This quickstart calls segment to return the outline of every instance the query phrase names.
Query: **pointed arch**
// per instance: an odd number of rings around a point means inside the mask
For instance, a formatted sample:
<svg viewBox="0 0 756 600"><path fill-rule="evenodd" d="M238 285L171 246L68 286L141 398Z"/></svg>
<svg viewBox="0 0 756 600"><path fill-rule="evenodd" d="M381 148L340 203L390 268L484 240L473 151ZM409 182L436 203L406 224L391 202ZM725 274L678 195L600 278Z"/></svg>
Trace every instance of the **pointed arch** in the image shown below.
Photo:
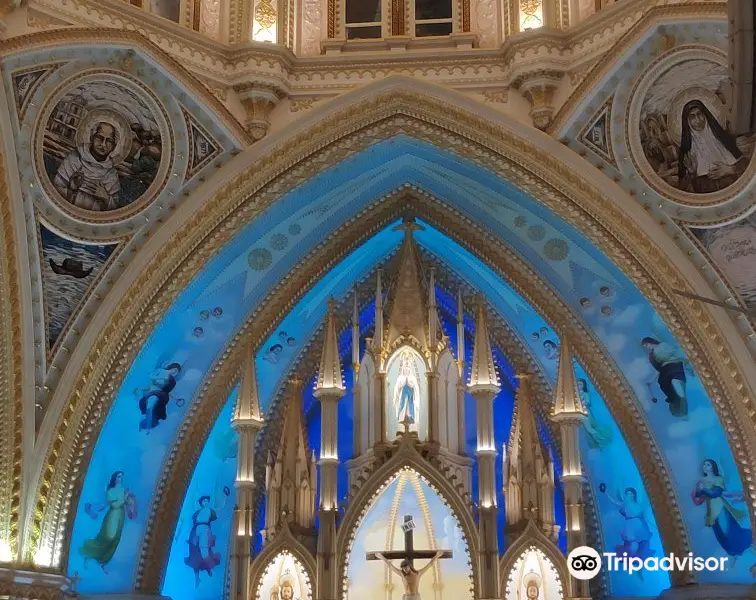
<svg viewBox="0 0 756 600"><path fill-rule="evenodd" d="M412 470L428 483L450 509L462 529L470 556L474 565L479 551L477 531L470 509L470 505L442 474L421 455L408 437L400 441L400 447L391 459L374 471L350 500L350 504L339 527L336 543L336 555L339 561L337 572L346 577L352 545L362 520L377 498L402 470ZM479 577L477 570L472 567L473 583L476 595L479 588Z"/></svg>
<svg viewBox="0 0 756 600"><path fill-rule="evenodd" d="M500 583L501 597L505 598L508 579L517 562L530 548L534 547L545 555L553 565L556 570L562 586L563 596L565 600L571 596L570 587L570 578L565 557L554 543L542 533L531 519L524 530L517 539L506 551L500 560Z"/></svg>
<svg viewBox="0 0 756 600"><path fill-rule="evenodd" d="M254 559L250 568L248 585L251 593L250 598L256 599L256 591L270 565L283 553L289 553L299 562L306 571L312 586L313 594L315 589L315 575L317 571L315 559L305 546L292 535L288 526L284 525L270 542L265 545L259 555Z"/></svg>
<svg viewBox="0 0 756 600"><path fill-rule="evenodd" d="M694 309L673 299L672 287L705 291L705 283L670 241L655 246L645 231L654 231L655 226L616 185L600 174L588 171L564 148L490 109L470 110L461 96L403 78L390 78L314 110L298 128L272 137L253 147L230 169L188 201L186 212L167 223L143 248L140 279L133 270L123 282L132 284L118 309L113 298L99 315L99 325L86 332L91 355L77 359L52 400L61 416L57 429L47 431L40 444L50 448L44 462L36 465L34 489L36 508L28 531L32 549L42 542L59 556L70 526L66 508L81 486L81 465L86 466L98 428L89 426L96 411L107 411L131 361L171 302L219 246L256 215L259 207L271 204L283 189L289 189L298 176L312 177L332 157L341 156L370 141L400 131L468 152L483 161L489 153L498 157L491 168L520 187L593 241L641 288L668 322L694 363L724 423L751 502L754 492L751 474L756 439L749 414L751 377L733 346L745 357L743 346L731 324L715 320L707 309ZM254 337L271 327L280 311L300 293L289 284L296 278L302 287L319 271L299 271L282 282L276 309L261 307L255 316L268 315L258 324L243 327L207 378L200 396L239 365L236 347L242 336ZM666 546L682 550L688 545L667 471L650 466L660 462L654 450L635 447L641 463L648 457L649 488L673 514L662 536L674 541ZM568 322L582 343L587 364L597 342L586 332L575 315L563 305L550 311L549 319ZM448 210L436 222L458 239L471 224L468 216ZM604 397L619 399L627 395L621 376L613 372L596 383ZM497 263L504 257L500 241L478 228L491 247L489 259ZM214 401L190 414L186 433L200 426L192 423L203 413L213 415ZM168 466L174 467L184 460L182 446ZM180 493L167 486L161 503ZM542 297L536 290L523 294L530 299ZM627 417L625 427L632 429L636 417ZM183 224L182 235L167 240ZM295 163L301 167L280 173ZM219 223L209 232L207 223ZM328 254L313 250L324 259Z"/></svg>

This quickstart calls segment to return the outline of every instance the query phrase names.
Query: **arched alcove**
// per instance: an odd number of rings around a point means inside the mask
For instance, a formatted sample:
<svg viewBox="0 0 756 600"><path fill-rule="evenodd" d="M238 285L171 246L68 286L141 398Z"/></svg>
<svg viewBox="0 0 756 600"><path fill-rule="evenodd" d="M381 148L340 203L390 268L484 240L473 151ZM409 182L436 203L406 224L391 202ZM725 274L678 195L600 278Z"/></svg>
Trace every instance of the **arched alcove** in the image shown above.
<svg viewBox="0 0 756 600"><path fill-rule="evenodd" d="M401 598L402 590L401 575L394 570L403 564L403 558L396 558L390 561L393 569L382 559L375 560L375 553L400 553L406 549L406 536L412 536L415 550L450 551L450 558L440 558L431 565L429 559L418 559L411 566L420 573L420 594L439 600L454 600L474 597L474 580L471 553L462 526L445 500L419 473L409 466L397 472L373 495L350 538L342 584L343 600L358 600L366 597L365 592L375 595L377 589L384 589L376 597L391 599ZM349 559L353 555L359 556L356 560ZM371 558L364 560L363 554Z"/></svg>

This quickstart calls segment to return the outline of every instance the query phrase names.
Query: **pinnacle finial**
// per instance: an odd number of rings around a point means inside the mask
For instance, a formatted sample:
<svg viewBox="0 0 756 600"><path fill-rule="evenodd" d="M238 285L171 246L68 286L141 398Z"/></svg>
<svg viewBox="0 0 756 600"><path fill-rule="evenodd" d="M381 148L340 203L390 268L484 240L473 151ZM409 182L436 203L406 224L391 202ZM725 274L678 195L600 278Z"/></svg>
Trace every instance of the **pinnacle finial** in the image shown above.
<svg viewBox="0 0 756 600"><path fill-rule="evenodd" d="M554 416L564 415L581 416L586 416L587 412L579 393L575 374L572 361L572 352L570 342L566 336L561 336L558 371L554 402Z"/></svg>
<svg viewBox="0 0 756 600"><path fill-rule="evenodd" d="M337 393L340 395L344 393L344 387L342 379L342 374L340 362L334 315L335 309L335 301L330 297L328 305L328 312L325 330L325 337L318 374L315 392L316 395L329 393L333 394Z"/></svg>
<svg viewBox="0 0 756 600"><path fill-rule="evenodd" d="M495 366L488 332L486 314L482 296L478 295L477 300L478 307L470 382L468 388L489 388L497 393L501 390L498 373Z"/></svg>
<svg viewBox="0 0 756 600"><path fill-rule="evenodd" d="M255 357L254 348L250 345L247 349L243 366L239 392L234 414L234 421L252 420L262 422L262 415L260 410L258 389L256 380Z"/></svg>

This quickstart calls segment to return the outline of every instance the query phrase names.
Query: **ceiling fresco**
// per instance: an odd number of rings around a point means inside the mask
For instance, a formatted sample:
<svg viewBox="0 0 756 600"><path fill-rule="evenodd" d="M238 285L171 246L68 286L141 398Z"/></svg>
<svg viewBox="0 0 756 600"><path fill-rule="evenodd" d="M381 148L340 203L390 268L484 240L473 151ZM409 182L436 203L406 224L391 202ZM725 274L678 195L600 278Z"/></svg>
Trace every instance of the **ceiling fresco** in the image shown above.
<svg viewBox="0 0 756 600"><path fill-rule="evenodd" d="M603 483L594 493L607 495L600 499L602 534L612 549L625 543L629 531L625 515L626 489L636 490L638 504L630 508L642 516L647 545L641 551L649 555L661 555L662 549L653 515L648 504L645 489L618 428L592 383L576 362L577 373L587 381L583 397L591 407L591 416L580 438L591 480ZM356 255L362 257L372 265L381 264L374 254L376 240L392 249L401 242L401 235L389 228L367 243L334 269L309 292L286 317L279 328L258 352L256 362L262 405L269 405L287 373L311 341L315 330L325 316L325 301L331 291L343 301L348 301L351 284L365 273L361 268L353 270ZM198 463L179 520L164 581L163 594L198 600L209 600L221 590L222 580L202 575L199 585L192 589L186 576L192 570L186 563L186 540L180 539L181 523L190 523L197 509L194 490L212 490L219 475L227 469L226 454L222 453L231 426L224 416L231 411L232 398L223 410ZM455 246L455 251L467 258L480 275L490 278L492 289L479 289L489 295L497 314L502 315L523 334L531 328L558 343L559 339L534 310L478 260L436 232L440 244ZM613 592L630 595L655 595L668 586L669 580L660 572L654 580L615 572L611 583ZM495 436L498 443L505 443L510 433L513 397L508 386L496 399ZM340 401L339 420L339 456L344 460L352 455L351 412L351 392ZM314 399L310 389L306 389L303 405L311 448L318 452L320 436L318 403ZM346 365L351 355L351 332L346 329L339 344L342 363ZM371 333L373 304L361 311L360 326L365 335ZM506 373L512 386L512 370L499 348L493 348L501 372ZM465 317L467 354L471 356L474 334L474 319ZM555 381L557 363L554 357L541 360L549 380ZM475 423L471 418L467 424L467 451L473 453L475 446ZM281 344L283 337L297 340L280 353L271 353L270 347ZM218 513L217 531L226 531L232 516ZM526 336L534 354L541 352L541 342L531 334ZM333 288L334 275L348 273L346 285ZM614 467L619 459L626 465L621 480L617 480ZM453 346L457 344L455 328L447 323L446 331ZM345 473L340 473L340 499L347 493ZM467 396L467 414L474 414L474 398ZM445 300L454 301L439 289L439 305L443 308ZM225 561L224 547L219 539L216 548ZM347 370L344 377L350 390L351 371ZM431 240L427 246L421 242L423 250L433 252ZM421 236L435 231L427 226L426 231L415 234ZM499 486L499 503L504 505L504 496ZM497 479L501 481L501 465L497 463ZM560 509L557 522L564 525L564 518ZM504 525L503 511L500 526Z"/></svg>
<svg viewBox="0 0 756 600"><path fill-rule="evenodd" d="M414 65L397 55L383 64L329 50L326 62L271 52L206 41L200 52L193 47L207 23L179 51L138 30L99 39L100 30L20 41L0 56L10 196L21 204L9 222L21 244L24 317L21 386L34 395L34 427L14 408L29 449L17 442L8 537L0 539L0 555L59 570L83 598L158 594L178 600L218 600L228 595L237 539L234 512L248 497L237 493L239 435L232 422L240 386L233 373L238 341L283 281L288 287L327 243L344 252L301 290L296 303L271 307L278 319L253 354L262 425L254 480L278 449L280 407L295 375L312 377L331 298L336 302L337 347L345 387L336 418L337 474L327 470L329 508L306 526L316 542L327 514L341 524L358 511L354 532L344 531L342 600L370 600L398 594L390 560L365 554L394 550L412 536L420 548L450 550L421 571L420 593L404 596L463 599L493 585L470 564L472 547L480 544L481 558L497 556L488 523L496 524L500 555L509 547L502 452L513 430L519 365L528 365L537 380L536 427L550 461L537 477L549 478L554 493L553 540L565 555L568 543L565 497L583 484L585 544L632 558L661 557L682 547L699 557L729 558L728 569L689 573L604 571L590 586L604 598L658 598L675 582L723 585L756 583L756 530L751 527L748 465L738 464L751 440L731 444L716 409L745 412L716 390L747 393L738 380L749 349L756 358L756 131L735 131L728 115L728 24L721 6L702 9L653 2L636 14L619 2L604 31L586 26L539 47L534 31L477 60L478 40L447 64L442 47L419 53ZM465 391L457 460L494 454L495 494L477 497L489 462L470 460L470 494L446 497L431 482L467 489L450 468L442 482L405 465L365 490L363 474L377 473L391 452L352 464L355 410L351 323L342 318L357 295L361 353L375 326L375 300L365 297L379 270L390 275L405 235L414 239L422 263L434 266L440 328L451 349L464 348L468 378L476 327L471 294L485 298L493 359L502 388L492 401L493 437L480 447L475 415L484 405ZM318 595L314 563L285 540L249 571L254 600L310 600ZM547 411L557 385L560 349L577 347L572 366L586 417L577 432L585 482L564 475L559 437ZM671 314L688 314L658 270L631 262L642 256L677 256L670 278L685 273L729 309L737 328L715 313L687 329ZM512 556L520 577L501 577L505 594L532 598L523 570L540 571L536 597L555 600L564 594L553 556L535 544ZM302 425L313 471L321 447L321 401L310 378L302 391ZM620 205L599 191L591 164L620 186L632 227L614 229L604 218ZM286 528L264 532L265 496L254 491L258 514L251 558ZM158 247L178 261L164 261L142 289L132 277ZM549 209L524 189L555 203L565 185L583 186L588 200ZM125 323L146 338L132 362L122 359L106 374L103 363L139 345L114 329ZM368 236L353 223L385 215L392 204L407 212ZM178 23L180 0L154 0L152 12ZM120 315L113 308L134 292L151 298ZM708 338L728 348L719 362L701 350ZM427 435L427 393L417 393L420 429ZM623 239L609 237L645 222L661 226ZM491 136L496 130L513 143L497 159ZM380 388L369 388L370 415L380 415ZM461 340L456 325L458 287L465 299ZM485 524L471 545L462 529L472 522ZM526 148L550 157L546 169L521 152ZM506 83L486 93L464 83L495 81ZM96 405L93 389L103 388L113 403ZM369 505L349 503L361 486ZM173 278L196 268L186 286ZM422 460L440 465L434 446ZM393 436L401 410L385 424ZM727 417L733 439L745 434ZM497 521L483 518L498 501ZM648 285L650 301L630 278ZM255 187L277 168L267 189ZM506 179L516 172L523 190ZM531 502L522 514L539 514Z"/></svg>
<svg viewBox="0 0 756 600"><path fill-rule="evenodd" d="M82 501L99 496L126 456L144 456L138 477L143 497L152 497L161 461L202 377L227 340L280 277L313 246L368 203L407 182L424 189L469 215L509 242L574 309L603 344L635 392L672 474L683 504L694 551L706 555L725 551L705 521L705 507L690 495L702 483L702 461L713 458L727 476L727 490L735 495L742 490L733 459L715 412L701 384L666 327L644 297L597 250L528 197L477 166L421 142L401 137L373 146L325 172L284 196L224 247L185 290L152 333L129 372L99 438L82 491ZM458 245L451 244L440 233L428 229L418 233L418 240L426 249L451 263L456 271L475 276L474 286L493 299L503 285ZM545 324L510 292L500 309L545 361L554 354L558 339L533 339ZM81 584L91 591L129 590L134 574L134 560L129 568L107 575L95 572ZM72 537L69 570L81 571L79 548L89 534L78 525L89 518L80 504ZM142 410L152 385L165 391L149 419ZM734 582L749 577L745 560L738 569L706 576ZM297 340L297 330L287 325L284 330ZM181 366L173 374L164 372L173 363ZM112 439L119 439L118 451L111 450ZM355 191L354 180L360 178L363 184ZM350 181L344 185L344 173L350 173ZM340 194L343 185L352 193Z"/></svg>
<svg viewBox="0 0 756 600"><path fill-rule="evenodd" d="M140 245L201 181L243 146L210 109L164 70L152 57L126 47L84 45L26 51L2 59L3 83L7 97L13 99L16 111L11 116L30 247L32 277L35 313L38 390L43 390L52 366L62 371L89 319L133 257ZM44 393L38 400L37 421L38 428L48 404Z"/></svg>

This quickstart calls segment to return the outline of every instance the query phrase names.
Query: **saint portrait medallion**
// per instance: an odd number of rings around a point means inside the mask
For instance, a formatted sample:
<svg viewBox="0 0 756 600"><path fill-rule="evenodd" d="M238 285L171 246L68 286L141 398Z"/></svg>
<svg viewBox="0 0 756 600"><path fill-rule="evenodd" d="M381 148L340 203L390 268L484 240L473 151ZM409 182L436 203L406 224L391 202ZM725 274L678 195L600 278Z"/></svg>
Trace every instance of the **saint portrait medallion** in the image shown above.
<svg viewBox="0 0 756 600"><path fill-rule="evenodd" d="M53 93L41 113L37 126L35 140L35 153L37 173L43 187L53 201L67 213L80 220L101 222L121 220L137 212L149 203L163 188L173 156L171 135L165 113L151 92L125 74L106 72L88 72L64 83L57 93Z"/></svg>
<svg viewBox="0 0 756 600"><path fill-rule="evenodd" d="M713 205L728 200L747 184L755 168L752 160L755 137L752 132L734 132L729 121L725 97L728 75L725 56L709 48L683 46L659 58L640 79L634 90L627 120L627 135L634 164L646 182L663 196L687 205Z"/></svg>

